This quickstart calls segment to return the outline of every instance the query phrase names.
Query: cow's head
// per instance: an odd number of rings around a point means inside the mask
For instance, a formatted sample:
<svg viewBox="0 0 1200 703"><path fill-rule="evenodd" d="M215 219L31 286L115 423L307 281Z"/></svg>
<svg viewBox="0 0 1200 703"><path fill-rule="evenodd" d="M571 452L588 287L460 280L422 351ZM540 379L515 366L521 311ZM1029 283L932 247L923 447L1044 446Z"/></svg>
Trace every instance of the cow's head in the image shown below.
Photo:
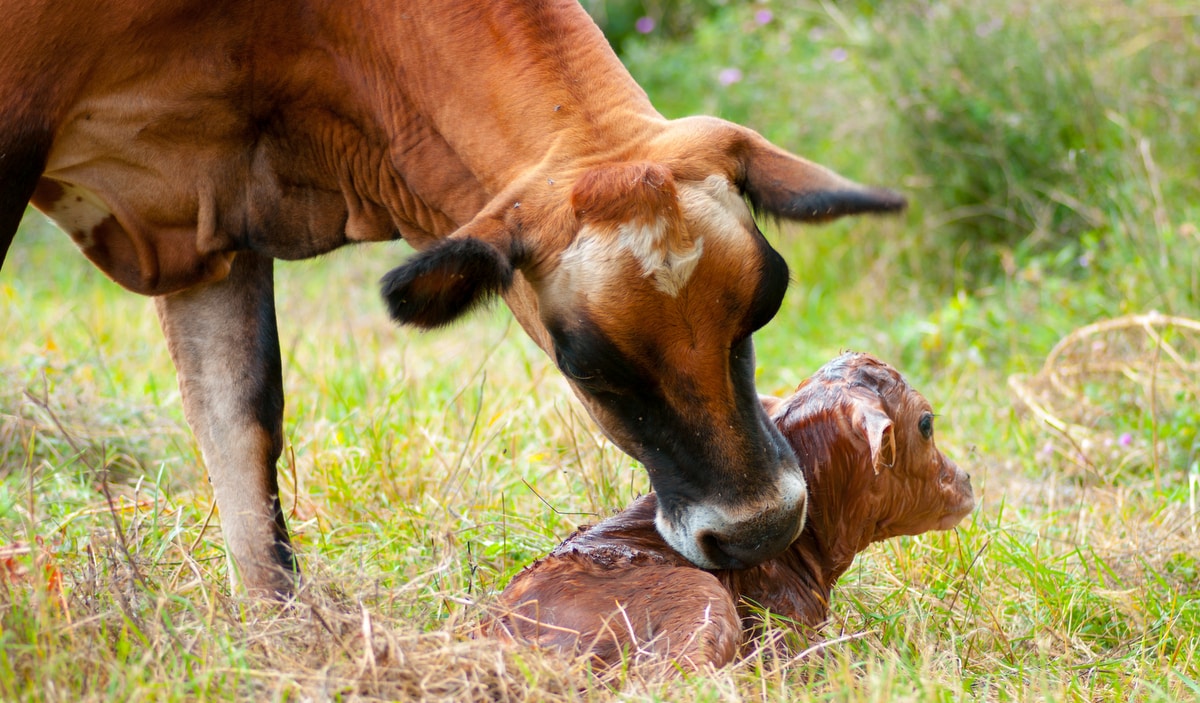
<svg viewBox="0 0 1200 703"><path fill-rule="evenodd" d="M417 255L383 279L383 292L397 321L428 328L445 324L497 293L505 293L523 325L548 352L598 424L617 445L644 464L659 498L658 527L665 540L694 563L705 568L733 568L757 563L786 549L803 527L807 501L805 481L790 447L763 411L754 387L755 359L750 335L776 315L789 281L788 267L757 228L750 207L790 220L823 221L854 213L899 211L905 200L892 192L865 188L779 149L755 133L718 120L695 118L674 122L612 161L545 166L496 198L486 210L453 235ZM516 271L529 287L512 285Z"/></svg>

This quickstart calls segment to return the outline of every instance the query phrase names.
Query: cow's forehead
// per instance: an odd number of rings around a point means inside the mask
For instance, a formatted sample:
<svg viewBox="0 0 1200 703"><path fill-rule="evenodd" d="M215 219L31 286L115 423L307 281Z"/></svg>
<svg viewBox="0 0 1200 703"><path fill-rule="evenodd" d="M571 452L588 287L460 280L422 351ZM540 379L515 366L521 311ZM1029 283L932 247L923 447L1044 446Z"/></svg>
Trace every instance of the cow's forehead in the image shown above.
<svg viewBox="0 0 1200 703"><path fill-rule="evenodd" d="M624 221L589 223L582 226L569 246L562 252L553 278L555 291L560 301L582 295L596 303L616 296L627 298L633 290L648 289L639 282L644 280L657 292L669 297L678 297L699 276L721 275L723 269L709 265L702 274L700 264L705 257L715 257L732 263L729 279L735 282L744 281L748 295L752 294L757 281L743 278L743 266L761 256L753 218L742 197L726 178L715 174L702 181L680 181L676 183L678 195L677 212L665 212L653 217L636 216Z"/></svg>

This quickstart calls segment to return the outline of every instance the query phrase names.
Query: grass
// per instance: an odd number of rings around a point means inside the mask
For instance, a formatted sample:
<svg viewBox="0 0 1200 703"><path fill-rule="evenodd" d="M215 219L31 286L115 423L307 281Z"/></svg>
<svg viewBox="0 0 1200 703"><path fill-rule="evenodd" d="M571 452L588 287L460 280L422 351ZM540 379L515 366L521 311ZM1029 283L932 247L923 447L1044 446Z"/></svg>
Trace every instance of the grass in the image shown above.
<svg viewBox="0 0 1200 703"><path fill-rule="evenodd" d="M888 542L866 552L836 590L830 636L852 635L819 664L752 660L730 670L671 684L627 678L609 689L576 663L471 638L481 606L516 570L549 549L576 524L616 510L647 485L639 468L602 441L547 363L500 309L443 333L412 335L389 325L371 285L390 257L351 251L318 261L279 267L288 392L285 501L311 583L299 606L284 613L228 593L217 518L206 526L210 500L148 302L117 290L73 252L67 239L33 221L16 246L0 282L6 301L4 371L0 540L6 551L0 626L0 698L7 700L448 699L654 699L847 700L1040 699L1179 700L1193 695L1200 676L1200 579L1194 511L1182 473L1157 488L1146 472L1099 485L1039 451L1048 431L1018 417L1003 385L1003 368L943 354L941 369L917 365L905 370L942 412L941 445L974 474L981 509L954 532ZM871 349L890 359L905 356L904 336L861 316L831 291L821 304L847 315L817 337L802 289L759 344L762 388L783 392L843 345ZM785 246L792 261L827 241L820 235ZM22 275L54 260L53 276ZM1009 293L1030 305L1041 299L1030 290ZM944 312L932 309L924 320L928 331ZM1041 351L1013 341L1024 355ZM1058 315L1049 299L1040 314Z"/></svg>
<svg viewBox="0 0 1200 703"><path fill-rule="evenodd" d="M954 531L897 540L871 547L835 588L825 656L787 662L763 653L720 672L664 683L624 671L602 680L579 662L495 643L476 631L489 597L574 527L619 509L648 486L642 469L603 440L550 365L501 307L440 333L397 331L376 296L375 280L406 255L403 245L347 250L316 261L279 264L277 278L286 390L284 501L309 582L297 605L283 610L230 593L218 522L150 301L117 290L38 215L27 216L0 277L0 699L18 701L143 700L754 700L771 701L1114 700L1174 701L1200 698L1200 468L1195 388L1161 393L1125 379L1096 381L1087 393L1102 414L1082 440L1049 427L1010 392L1009 376L1033 380L1058 339L1099 319L1154 309L1195 318L1200 310L1200 211L1193 205L1195 125L1195 97L1183 87L1192 66L1186 7L1143 1L1141 16L1112 4L1067 3L1054 24L1007 27L1021 66L1035 65L1039 31L1053 34L1051 47L1122 46L1129 63L1102 51L1084 86L1113 118L1100 126L1103 168L1086 173L1080 192L1094 208L1082 222L1061 211L1038 220L1040 182L1015 176L977 197L1017 207L987 258L993 269L968 271L954 249L970 228L947 219L960 192L929 177L887 86L912 99L948 72L878 81L880 61L929 28L889 13L931 11L946 41L908 50L951 53L954 24L996 9L987 4L772 4L772 23L758 25L752 8L717 5L687 38L629 37L625 58L666 112L708 111L747 121L786 145L866 181L902 184L915 201L908 218L770 231L796 278L779 316L756 336L761 390L784 393L842 348L869 350L899 367L939 411L939 445L973 475L980 508ZM960 124L931 133L946 170L970 162ZM977 74L973 105L988 105L1014 86ZM1034 130L1002 143L1052 148L1054 139ZM742 82L722 87L715 77L736 63ZM1161 43L1159 54L1130 41L1139 37ZM1004 121L982 108L973 118Z"/></svg>

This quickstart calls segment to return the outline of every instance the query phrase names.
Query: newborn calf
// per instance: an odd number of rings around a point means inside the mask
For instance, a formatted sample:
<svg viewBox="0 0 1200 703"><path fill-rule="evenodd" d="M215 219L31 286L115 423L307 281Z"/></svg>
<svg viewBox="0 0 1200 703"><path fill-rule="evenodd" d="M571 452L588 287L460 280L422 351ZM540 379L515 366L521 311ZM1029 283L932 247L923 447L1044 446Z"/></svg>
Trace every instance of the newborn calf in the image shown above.
<svg viewBox="0 0 1200 703"><path fill-rule="evenodd" d="M743 626L753 626L759 610L815 631L827 619L829 594L837 579L868 544L891 537L952 528L975 507L969 476L935 448L931 405L890 366L866 354L847 353L826 364L786 399L763 398L764 407L793 447L804 470L811 499L805 527L789 549L774 559L745 570L706 571L695 567L665 543L655 529L656 498L653 494L638 499L628 509L594 526L580 528L546 557L519 573L499 597L505 611L491 627L518 640L591 655L602 664L618 664L624 653L634 659L673 660L688 668L729 663L743 642Z"/></svg>

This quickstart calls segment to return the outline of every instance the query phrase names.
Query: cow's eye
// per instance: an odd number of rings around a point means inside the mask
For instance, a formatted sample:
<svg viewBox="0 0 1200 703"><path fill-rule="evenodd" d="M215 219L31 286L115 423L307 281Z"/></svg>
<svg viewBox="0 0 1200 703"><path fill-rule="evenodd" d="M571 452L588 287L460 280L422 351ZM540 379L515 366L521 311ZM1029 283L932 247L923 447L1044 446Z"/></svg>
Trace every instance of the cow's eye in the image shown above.
<svg viewBox="0 0 1200 703"><path fill-rule="evenodd" d="M588 381L594 376L586 370L571 356L559 350L556 354L556 359L559 369L569 378L576 381Z"/></svg>
<svg viewBox="0 0 1200 703"><path fill-rule="evenodd" d="M931 413L924 413L919 420L918 427L921 434L927 440L932 438L933 432L933 421L934 415Z"/></svg>
<svg viewBox="0 0 1200 703"><path fill-rule="evenodd" d="M565 354L560 351L556 355L557 364L563 374L581 387L593 393L610 392L615 390L605 377L603 371L594 365L583 363L569 354Z"/></svg>

